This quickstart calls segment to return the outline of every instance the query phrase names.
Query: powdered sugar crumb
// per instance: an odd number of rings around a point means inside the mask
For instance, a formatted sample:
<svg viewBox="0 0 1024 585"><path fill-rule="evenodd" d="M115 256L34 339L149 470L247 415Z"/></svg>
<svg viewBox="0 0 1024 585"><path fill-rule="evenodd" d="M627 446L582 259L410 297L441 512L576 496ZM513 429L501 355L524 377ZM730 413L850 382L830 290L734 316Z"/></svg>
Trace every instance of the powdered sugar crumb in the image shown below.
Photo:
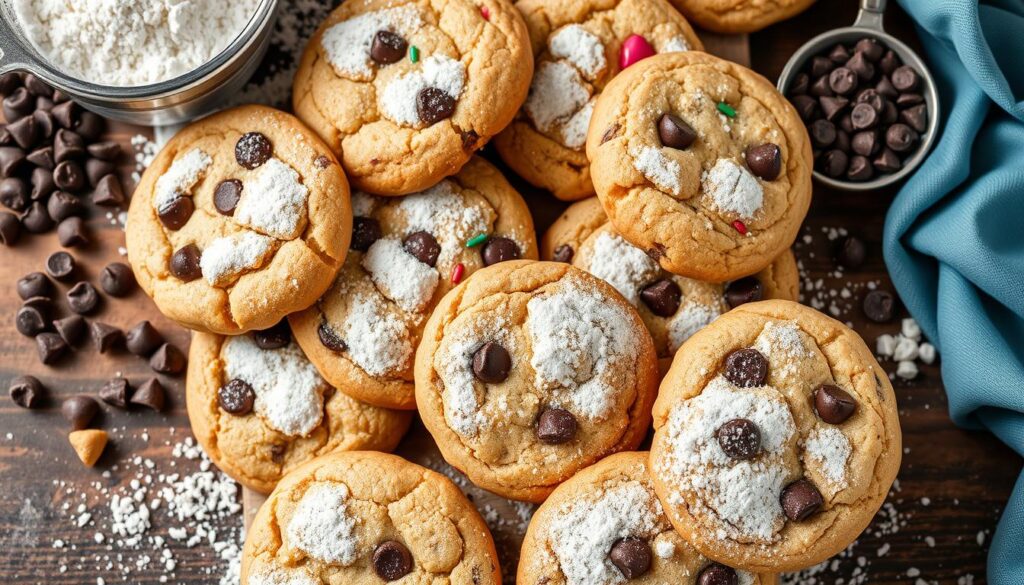
<svg viewBox="0 0 1024 585"><path fill-rule="evenodd" d="M212 241L201 254L200 265L203 276L212 286L224 286L229 284L245 271L259 268L273 249L274 239L257 233L245 231L238 234L218 238Z"/></svg>
<svg viewBox="0 0 1024 585"><path fill-rule="evenodd" d="M604 280L610 284L634 306L638 306L640 289L657 278L661 271L660 266L642 250L631 244L619 235L606 230L595 237L588 264L581 267L595 276Z"/></svg>
<svg viewBox="0 0 1024 585"><path fill-rule="evenodd" d="M851 446L848 439L840 429L831 427L816 427L808 437L805 444L805 466L810 467L812 462L821 471L822 475L826 478L833 493L847 487L846 465L851 453Z"/></svg>
<svg viewBox="0 0 1024 585"><path fill-rule="evenodd" d="M158 213L164 210L176 199L186 196L191 196L191 191L202 178L213 161L209 155L198 148L194 148L178 159L174 160L166 172L157 179L155 187L154 200L153 204Z"/></svg>
<svg viewBox="0 0 1024 585"><path fill-rule="evenodd" d="M603 44L599 38L579 24L571 24L561 28L549 37L548 42L550 53L557 58L565 59L577 68L588 79L593 80L606 66L605 52Z"/></svg>
<svg viewBox="0 0 1024 585"><path fill-rule="evenodd" d="M764 195L762 187L755 177L743 167L730 159L719 159L702 179L702 189L709 195L713 207L723 212L735 214L744 219L751 219L762 208Z"/></svg>
<svg viewBox="0 0 1024 585"><path fill-rule="evenodd" d="M383 300L376 295L357 294L351 300L350 310L341 328L341 333L348 346L347 355L356 365L372 376L383 376L404 370L408 365L414 352L410 339L411 335L405 322L388 312Z"/></svg>
<svg viewBox="0 0 1024 585"><path fill-rule="evenodd" d="M697 332L715 320L721 313L718 307L712 307L685 299L675 314L669 322L668 337L669 351L674 354L684 342Z"/></svg>
<svg viewBox="0 0 1024 585"><path fill-rule="evenodd" d="M439 282L439 276L437 270L420 261L404 250L402 243L395 238L382 238L370 246L362 260L362 266L366 269L374 283L383 295L392 300L404 310L410 312L422 312L430 301Z"/></svg>
<svg viewBox="0 0 1024 585"><path fill-rule="evenodd" d="M539 64L531 84L529 95L523 107L525 112L533 122L536 128L542 132L550 132L557 126L566 121L584 106L591 97L578 71L565 61L546 61Z"/></svg>
<svg viewBox="0 0 1024 585"><path fill-rule="evenodd" d="M315 483L307 489L295 509L294 513L287 526L287 535L290 545L301 550L313 558L326 563L336 563L346 567L356 561L359 545L359 541L355 532L357 521L348 512L349 489L346 485L335 483Z"/></svg>
<svg viewBox="0 0 1024 585"><path fill-rule="evenodd" d="M662 153L660 149L650 146L643 146L636 149L631 149L630 155L632 156L634 167L661 190L677 196L681 195L681 185L680 180L681 168L678 162L669 158Z"/></svg>
<svg viewBox="0 0 1024 585"><path fill-rule="evenodd" d="M299 236L306 222L306 205L308 190L301 182L299 174L287 164L276 158L270 158L256 170L253 178L244 184L234 215L236 221L264 234L280 239L290 240Z"/></svg>

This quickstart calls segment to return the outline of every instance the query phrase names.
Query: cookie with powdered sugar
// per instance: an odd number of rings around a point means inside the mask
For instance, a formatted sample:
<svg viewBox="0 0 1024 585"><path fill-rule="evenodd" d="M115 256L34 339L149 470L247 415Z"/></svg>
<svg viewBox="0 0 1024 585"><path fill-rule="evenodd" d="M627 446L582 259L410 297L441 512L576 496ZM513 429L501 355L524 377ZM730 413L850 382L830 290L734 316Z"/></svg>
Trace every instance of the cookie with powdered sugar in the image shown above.
<svg viewBox="0 0 1024 585"><path fill-rule="evenodd" d="M458 174L422 192L397 199L357 193L353 196L354 224L349 254L333 285L313 306L290 317L296 337L308 356L330 383L357 399L386 408L414 409L413 357L428 316L442 296L481 267L512 259L537 259L537 245L531 217L527 205L495 167L475 156Z"/></svg>
<svg viewBox="0 0 1024 585"><path fill-rule="evenodd" d="M230 337L197 332L192 338L186 387L187 407L192 430L198 442L219 468L244 486L262 493L269 493L284 475L317 456L339 450L369 450L390 451L397 445L411 422L411 413L370 406L339 392L324 380L292 339L286 321L268 330Z"/></svg>
<svg viewBox="0 0 1024 585"><path fill-rule="evenodd" d="M669 272L710 282L724 282L753 274L767 267L792 244L810 205L812 153L807 132L797 112L767 79L744 67L695 50L658 55L643 60L616 76L597 99L587 139L587 153L596 192L612 224L623 237L655 258Z"/></svg>
<svg viewBox="0 0 1024 585"><path fill-rule="evenodd" d="M753 573L711 561L689 545L673 527L656 496L648 471L648 452L629 452L612 455L581 471L559 486L534 513L523 542L516 581L522 585L557 583L567 585L625 585L629 583L644 585L666 584L689 585L773 585L778 582L774 575Z"/></svg>
<svg viewBox="0 0 1024 585"><path fill-rule="evenodd" d="M319 585L323 583L366 584L397 581L404 583L449 583L453 585L498 585L501 577L495 545L487 527L476 508L447 477L393 455L365 451L333 453L316 459L287 475L257 512L247 536L241 561L241 585Z"/></svg>
<svg viewBox="0 0 1024 585"><path fill-rule="evenodd" d="M138 282L166 316L193 330L232 335L272 326L289 313L308 307L326 290L345 257L351 220L348 186L343 171L325 144L292 115L261 106L244 106L218 113L186 127L167 143L146 170L131 200L126 229L127 253Z"/></svg>
<svg viewBox="0 0 1024 585"><path fill-rule="evenodd" d="M615 3L581 0L554 2L542 0L521 0L515 4L525 18L533 46L535 71L528 97L515 119L495 140L496 149L509 166L533 185L547 189L561 200L576 200L594 194L589 165L584 150L589 122L597 96L617 73L638 59L653 53L704 49L701 42L684 18L665 0L626 0Z"/></svg>
<svg viewBox="0 0 1024 585"><path fill-rule="evenodd" d="M309 41L293 83L293 104L296 114L322 136L339 157L354 188L379 195L399 195L421 191L456 173L473 154L509 123L526 96L534 68L526 26L509 0L454 0L437 4L422 0L367 0L358 2L346 2L333 11Z"/></svg>
<svg viewBox="0 0 1024 585"><path fill-rule="evenodd" d="M607 283L569 265L550 262L513 261L483 269L442 298L426 326L417 354L415 369L416 402L421 417L448 463L464 472L477 485L510 499L542 502L555 487L581 469L612 453L636 448L647 432L658 377L656 356L651 338L633 307Z"/></svg>
<svg viewBox="0 0 1024 585"><path fill-rule="evenodd" d="M672 357L685 340L725 312L742 304L767 299L798 300L799 272L791 250L786 250L766 268L755 274L722 284L704 282L669 273L663 270L655 260L620 236L610 224L598 200L591 198L571 205L547 231L541 240L541 259L570 263L612 284L638 311L653 337L662 371L667 370Z"/></svg>
<svg viewBox="0 0 1024 585"><path fill-rule="evenodd" d="M901 437L896 401L890 381L861 338L845 325L810 308L789 301L774 300L746 304L722 316L684 343L662 383L654 411L655 432L651 456L651 472L660 501L678 531L703 554L727 565L757 571L788 571L814 565L843 550L868 526L894 482L901 460Z"/></svg>

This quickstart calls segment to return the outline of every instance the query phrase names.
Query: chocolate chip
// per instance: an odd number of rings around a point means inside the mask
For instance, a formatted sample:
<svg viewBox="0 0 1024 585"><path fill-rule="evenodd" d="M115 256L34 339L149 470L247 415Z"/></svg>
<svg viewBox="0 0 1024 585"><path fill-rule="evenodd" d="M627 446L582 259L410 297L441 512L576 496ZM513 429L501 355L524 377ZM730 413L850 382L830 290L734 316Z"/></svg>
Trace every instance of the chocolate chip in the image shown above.
<svg viewBox="0 0 1024 585"><path fill-rule="evenodd" d="M373 39L370 50L370 57L376 62L382 64L390 64L400 61L405 55L408 45L405 39L401 36L390 31L384 30L378 30Z"/></svg>
<svg viewBox="0 0 1024 585"><path fill-rule="evenodd" d="M191 197L178 197L161 207L158 212L158 216L161 222L167 229L177 231L187 223L194 211L194 203Z"/></svg>
<svg viewBox="0 0 1024 585"><path fill-rule="evenodd" d="M832 61L825 57L819 56L813 56L811 62L810 74L812 78L819 78L824 76L830 72L835 66L835 65Z"/></svg>
<svg viewBox="0 0 1024 585"><path fill-rule="evenodd" d="M569 244L562 244L556 248L553 254L553 260L557 262L571 263L574 255L574 249Z"/></svg>
<svg viewBox="0 0 1024 585"><path fill-rule="evenodd" d="M283 319L275 325L267 329L252 332L253 339L258 347L265 350L272 350L281 348L287 346L291 340L291 332L287 320Z"/></svg>
<svg viewBox="0 0 1024 585"><path fill-rule="evenodd" d="M72 276L75 269L75 259L67 252L59 251L50 255L46 261L46 268L47 274L56 279L61 281L69 279Z"/></svg>
<svg viewBox="0 0 1024 585"><path fill-rule="evenodd" d="M34 116L26 116L13 123L7 124L6 129L17 145L26 151L35 146L39 136L39 131Z"/></svg>
<svg viewBox="0 0 1024 585"><path fill-rule="evenodd" d="M54 181L52 172L42 167L37 167L32 170L31 179L32 188L30 196L33 201L40 201L44 199L56 190L56 185Z"/></svg>
<svg viewBox="0 0 1024 585"><path fill-rule="evenodd" d="M22 74L19 72L14 71L3 74L0 78L0 96L6 96L11 94L18 88L22 86L23 82Z"/></svg>
<svg viewBox="0 0 1024 585"><path fill-rule="evenodd" d="M38 234L47 232L53 227L54 223L48 213L45 204L37 200L31 204L21 219L23 226L28 232Z"/></svg>
<svg viewBox="0 0 1024 585"><path fill-rule="evenodd" d="M900 64L899 58L896 56L895 52L891 50L887 50L879 62L879 67L885 75L891 75Z"/></svg>
<svg viewBox="0 0 1024 585"><path fill-rule="evenodd" d="M57 333L44 332L37 335L35 339L37 346L37 351L41 362L47 365L52 364L64 356L68 349L68 345L64 341Z"/></svg>
<svg viewBox="0 0 1024 585"><path fill-rule="evenodd" d="M640 298L652 313L661 317L669 317L675 314L678 309L682 294L680 288L673 279L662 279L643 288L640 292Z"/></svg>
<svg viewBox="0 0 1024 585"><path fill-rule="evenodd" d="M53 321L53 326L61 338L70 346L77 345L85 335L87 327L85 319L78 315L73 315Z"/></svg>
<svg viewBox="0 0 1024 585"><path fill-rule="evenodd" d="M255 399L255 394L251 386L241 379L232 379L226 384L222 386L218 389L218 403L221 409L231 414L239 416L248 414L252 411Z"/></svg>
<svg viewBox="0 0 1024 585"><path fill-rule="evenodd" d="M859 104L864 103L869 105L874 109L876 113L881 113L887 100L882 96L874 88L869 88L858 93L855 99L855 103Z"/></svg>
<svg viewBox="0 0 1024 585"><path fill-rule="evenodd" d="M317 333L321 344L330 350L336 352L341 352L347 350L347 345L331 325L324 320L318 327Z"/></svg>
<svg viewBox="0 0 1024 585"><path fill-rule="evenodd" d="M119 408L127 408L129 394L132 390L128 381L122 377L118 377L107 381L103 384L98 393L99 398L106 403Z"/></svg>
<svg viewBox="0 0 1024 585"><path fill-rule="evenodd" d="M53 172L53 180L57 187L62 190L72 192L77 192L83 189L86 183L86 179L84 171L79 163L73 160L67 160L57 164Z"/></svg>
<svg viewBox="0 0 1024 585"><path fill-rule="evenodd" d="M153 370L161 373L174 375L179 373L185 368L186 362L185 357L178 348L168 343L163 343L150 358L150 365Z"/></svg>
<svg viewBox="0 0 1024 585"><path fill-rule="evenodd" d="M29 188L25 181L16 177L9 177L0 181L0 203L15 211L22 211L26 209L29 203Z"/></svg>
<svg viewBox="0 0 1024 585"><path fill-rule="evenodd" d="M808 479L800 479L790 484L783 489L780 499L784 512L787 518L794 521L802 521L817 512L824 503L821 493Z"/></svg>
<svg viewBox="0 0 1024 585"><path fill-rule="evenodd" d="M518 245L512 240L508 238L499 236L491 238L482 246L481 253L483 264L487 266L506 261L519 259L521 255Z"/></svg>
<svg viewBox="0 0 1024 585"><path fill-rule="evenodd" d="M839 114L843 112L850 103L848 99L843 97L832 97L826 96L820 98L819 101L823 113L826 119L834 122Z"/></svg>
<svg viewBox="0 0 1024 585"><path fill-rule="evenodd" d="M866 247L864 242L860 238L850 235L842 239L837 248L836 260L842 266L853 269L859 268L864 264L866 256Z"/></svg>
<svg viewBox="0 0 1024 585"><path fill-rule="evenodd" d="M29 337L33 337L42 332L47 328L47 324L42 312L37 308L29 306L23 306L17 311L15 319L16 330L23 335Z"/></svg>
<svg viewBox="0 0 1024 585"><path fill-rule="evenodd" d="M108 174L100 179L93 190L92 196L92 200L96 205L105 206L117 206L122 204L125 200L122 188L120 183L116 176L112 174Z"/></svg>
<svg viewBox="0 0 1024 585"><path fill-rule="evenodd" d="M851 120L853 129L858 130L863 130L872 128L877 125L879 118L879 113L868 103L857 103L854 107L851 113Z"/></svg>
<svg viewBox="0 0 1024 585"><path fill-rule="evenodd" d="M789 89L789 94L792 96L805 95L809 87L810 80L808 75L805 73L798 73L793 79Z"/></svg>
<svg viewBox="0 0 1024 585"><path fill-rule="evenodd" d="M904 65L895 69L890 76L893 85L899 92L911 92L918 88L919 81L919 77L916 71L910 65Z"/></svg>
<svg viewBox="0 0 1024 585"><path fill-rule="evenodd" d="M94 345L98 352L102 354L115 349L124 343L124 333L117 327L101 322L91 322L89 325L90 332Z"/></svg>
<svg viewBox="0 0 1024 585"><path fill-rule="evenodd" d="M841 129L837 129L837 134L835 142L833 144L833 148L841 150L847 153L850 149L850 139L849 134Z"/></svg>
<svg viewBox="0 0 1024 585"><path fill-rule="evenodd" d="M864 57L870 61L873 62L879 61L883 56L885 49L875 38L863 38L858 41L854 47L854 51L863 53Z"/></svg>
<svg viewBox="0 0 1024 585"><path fill-rule="evenodd" d="M405 237L403 241L403 247L405 251L421 262L432 267L436 266L437 259L441 251L441 248L436 239L429 232L423 231L417 231Z"/></svg>
<svg viewBox="0 0 1024 585"><path fill-rule="evenodd" d="M126 347L132 354L143 357L149 357L158 347L164 343L164 338L149 322L144 320L138 323L127 332L126 337Z"/></svg>
<svg viewBox="0 0 1024 585"><path fill-rule="evenodd" d="M547 444L563 444L570 441L576 434L578 425L574 416L566 410L558 408L550 408L543 411L539 416L535 430L535 434L540 441Z"/></svg>
<svg viewBox="0 0 1024 585"><path fill-rule="evenodd" d="M881 146L878 140L878 136L876 130L864 130L853 135L851 142L851 148L854 153L864 156L871 156L875 154Z"/></svg>
<svg viewBox="0 0 1024 585"><path fill-rule="evenodd" d="M906 124L896 123L889 127L886 132L885 139L886 145L892 150L897 153L908 152L918 139L918 134Z"/></svg>
<svg viewBox="0 0 1024 585"><path fill-rule="evenodd" d="M857 404L854 398L839 386L825 384L818 387L814 393L814 405L819 418L830 424L840 424L849 418L856 411Z"/></svg>
<svg viewBox="0 0 1024 585"><path fill-rule="evenodd" d="M833 49L829 52L828 57L833 63L842 64L849 60L850 54L847 48L843 44L838 44L833 47Z"/></svg>
<svg viewBox="0 0 1024 585"><path fill-rule="evenodd" d="M774 180L779 174L781 170L781 151L777 144L771 143L765 143L748 149L745 155L747 166L754 175L765 180L770 181Z"/></svg>
<svg viewBox="0 0 1024 585"><path fill-rule="evenodd" d="M833 96L834 94L830 86L828 76L822 76L822 77L813 82L808 93L812 96L818 97Z"/></svg>
<svg viewBox="0 0 1024 585"><path fill-rule="evenodd" d="M55 104L59 104L64 103L70 101L70 96L69 96L60 90L55 89L53 95L53 100Z"/></svg>
<svg viewBox="0 0 1024 585"><path fill-rule="evenodd" d="M70 217L63 220L57 227L57 233L58 241L62 247L69 248L79 247L87 245L89 241L84 222L81 217Z"/></svg>
<svg viewBox="0 0 1024 585"><path fill-rule="evenodd" d="M269 450L271 459L276 463L282 463L287 452L287 445L281 444L276 444L270 446Z"/></svg>
<svg viewBox="0 0 1024 585"><path fill-rule="evenodd" d="M7 246L14 246L20 237L21 228L21 224L17 217L12 213L0 211L0 244Z"/></svg>
<svg viewBox="0 0 1024 585"><path fill-rule="evenodd" d="M446 92L436 87L427 87L419 91L417 98L417 111L420 119L428 126L432 125L453 115L456 105L456 99Z"/></svg>
<svg viewBox="0 0 1024 585"><path fill-rule="evenodd" d="M394 581L400 579L411 571L413 567L412 555L404 545L394 540L390 540L381 543L375 548L372 558L373 569L376 575L386 581Z"/></svg>
<svg viewBox="0 0 1024 585"><path fill-rule="evenodd" d="M54 158L53 146L44 146L32 151L25 156L26 160L31 163L46 170L52 171L56 165ZM51 174L51 183L52 181L52 172Z"/></svg>
<svg viewBox="0 0 1024 585"><path fill-rule="evenodd" d="M98 115L90 111L83 111L80 116L78 123L74 128L82 137L88 141L94 141L98 139L105 129L105 120Z"/></svg>
<svg viewBox="0 0 1024 585"><path fill-rule="evenodd" d="M905 107L920 104L924 102L924 98L921 94L913 93L902 93L897 97L896 102L897 106L902 108Z"/></svg>
<svg viewBox="0 0 1024 585"><path fill-rule="evenodd" d="M214 194L214 204L216 209L223 215L228 216L232 216L241 196L243 185L238 179L229 179L221 182L216 186Z"/></svg>
<svg viewBox="0 0 1024 585"><path fill-rule="evenodd" d="M15 122L32 113L35 101L33 97L24 87L15 90L4 98L2 102L2 110L5 118L9 124Z"/></svg>
<svg viewBox="0 0 1024 585"><path fill-rule="evenodd" d="M194 244L188 244L173 253L169 263L169 269L172 275L184 282L190 282L199 278L202 274L200 265L201 253L198 247Z"/></svg>
<svg viewBox="0 0 1024 585"><path fill-rule="evenodd" d="M91 158L86 161L84 166L87 179L89 184L95 188L103 178L114 173L116 168L112 163L98 159Z"/></svg>
<svg viewBox="0 0 1024 585"><path fill-rule="evenodd" d="M713 563L702 569L697 578L696 585L738 585L738 575L734 569L717 563Z"/></svg>
<svg viewBox="0 0 1024 585"><path fill-rule="evenodd" d="M165 407L166 393L161 383L155 378L150 378L136 389L129 400L130 404L146 407L156 412L162 411Z"/></svg>
<svg viewBox="0 0 1024 585"><path fill-rule="evenodd" d="M927 127L927 108L925 104L921 104L910 107L899 112L899 118L912 128L917 132L924 132Z"/></svg>
<svg viewBox="0 0 1024 585"><path fill-rule="evenodd" d="M819 103L813 97L806 95L797 95L792 98L791 101L803 121L807 122L812 119Z"/></svg>
<svg viewBox="0 0 1024 585"><path fill-rule="evenodd" d="M90 144L86 147L89 155L95 158L113 162L120 156L121 148L117 142L113 141L104 141Z"/></svg>
<svg viewBox="0 0 1024 585"><path fill-rule="evenodd" d="M830 121L823 119L813 121L809 128L811 140L816 147L822 148L830 146L835 140L837 133L835 125Z"/></svg>
<svg viewBox="0 0 1024 585"><path fill-rule="evenodd" d="M756 424L748 419L738 418L727 421L716 430L716 438L723 451L732 458L742 460L750 459L758 455L761 449L761 433Z"/></svg>
<svg viewBox="0 0 1024 585"><path fill-rule="evenodd" d="M652 554L650 546L645 540L634 537L626 537L615 542L609 551L608 558L619 570L626 579L637 579L649 571L652 561Z"/></svg>
<svg viewBox="0 0 1024 585"><path fill-rule="evenodd" d="M55 191L49 198L47 202L47 209L48 213L54 221L62 221L73 216L80 216L85 213L85 208L80 199L70 194L63 191Z"/></svg>
<svg viewBox="0 0 1024 585"><path fill-rule="evenodd" d="M332 162L330 158L324 155L319 155L314 161L314 165L318 168L327 168Z"/></svg>
<svg viewBox="0 0 1024 585"><path fill-rule="evenodd" d="M861 81L868 82L875 76L875 69L872 63L867 59L863 53L859 52L855 52L854 54L846 64L846 67L856 74Z"/></svg>
<svg viewBox="0 0 1024 585"><path fill-rule="evenodd" d="M856 90L858 83L858 78L856 73L846 67L839 67L830 73L828 79L829 86L835 94L846 95Z"/></svg>
<svg viewBox="0 0 1024 585"><path fill-rule="evenodd" d="M878 323L884 323L888 322L893 318L895 307L895 298L891 293L881 290L874 290L867 293L864 298L862 306L865 316L872 321Z"/></svg>
<svg viewBox="0 0 1024 585"><path fill-rule="evenodd" d="M61 129L56 132L53 145L53 159L55 163L58 163L83 157L85 153L85 145L84 141L80 135L72 131L64 129Z"/></svg>
<svg viewBox="0 0 1024 585"><path fill-rule="evenodd" d="M889 100L885 101L881 115L881 125L887 125L891 124L897 120L899 116L896 106Z"/></svg>
<svg viewBox="0 0 1024 585"><path fill-rule="evenodd" d="M353 218L353 230L350 245L350 249L356 250L362 252L366 252L371 245L381 238L383 234L379 221L373 218L357 216Z"/></svg>
<svg viewBox="0 0 1024 585"><path fill-rule="evenodd" d="M98 306L100 299L99 294L90 282L80 281L73 286L66 294L66 298L69 309L77 314L83 315L91 313Z"/></svg>
<svg viewBox="0 0 1024 585"><path fill-rule="evenodd" d="M243 135L236 144L235 151L235 157L238 164L247 169L251 170L257 168L266 162L271 157L273 149L270 140L264 135L258 132L250 132Z"/></svg>
<svg viewBox="0 0 1024 585"><path fill-rule="evenodd" d="M889 148L883 148L881 152L872 162L874 167L881 172L894 172L902 168L902 163L899 157Z"/></svg>
<svg viewBox="0 0 1024 585"><path fill-rule="evenodd" d="M136 282L132 270L128 265L118 262L114 262L104 267L100 274L99 279L101 287L106 293L112 296L119 297L125 296L133 290Z"/></svg>
<svg viewBox="0 0 1024 585"><path fill-rule="evenodd" d="M733 281L726 285L724 293L724 298L731 309L746 303L759 301L763 299L763 286L758 278L751 276Z"/></svg>
<svg viewBox="0 0 1024 585"><path fill-rule="evenodd" d="M70 423L73 430L81 430L86 428L99 411L99 405L94 399L88 396L81 395L74 396L63 401L61 408L62 415Z"/></svg>
<svg viewBox="0 0 1024 585"><path fill-rule="evenodd" d="M873 168L870 162L865 156L858 155L851 157L849 166L846 175L847 179L851 181L865 181L870 180L873 176Z"/></svg>
<svg viewBox="0 0 1024 585"><path fill-rule="evenodd" d="M501 383L507 378L512 365L510 356L507 350L496 342L488 341L473 354L472 361L472 370L477 379L487 383Z"/></svg>
<svg viewBox="0 0 1024 585"><path fill-rule="evenodd" d="M888 77L882 76L875 87L875 91L881 96L891 100L898 97L899 93L892 84Z"/></svg>
<svg viewBox="0 0 1024 585"><path fill-rule="evenodd" d="M56 105L50 110L56 122L63 128L68 129L73 129L77 124L77 105L72 101L64 101Z"/></svg>
<svg viewBox="0 0 1024 585"><path fill-rule="evenodd" d="M53 288L49 279L42 272L34 272L26 275L17 281L16 285L17 293L22 300L26 300L33 297L48 296Z"/></svg>
<svg viewBox="0 0 1024 585"><path fill-rule="evenodd" d="M9 395L13 402L20 407L30 409L40 406L43 400L45 393L45 388L41 382L34 376L19 376L12 379L9 386Z"/></svg>
<svg viewBox="0 0 1024 585"><path fill-rule="evenodd" d="M0 148L0 175L7 177L12 177L25 160L25 152L19 148L12 146L4 146ZM8 203L4 202L5 206Z"/></svg>
<svg viewBox="0 0 1024 585"><path fill-rule="evenodd" d="M658 122L658 128L659 136L663 145L669 147L682 150L687 148L697 139L697 134L692 127L677 116L666 113L661 116Z"/></svg>
<svg viewBox="0 0 1024 585"><path fill-rule="evenodd" d="M760 352L752 348L744 348L732 352L725 358L725 368L723 374L727 380L739 387L755 387L763 385L766 379L768 371L768 361Z"/></svg>

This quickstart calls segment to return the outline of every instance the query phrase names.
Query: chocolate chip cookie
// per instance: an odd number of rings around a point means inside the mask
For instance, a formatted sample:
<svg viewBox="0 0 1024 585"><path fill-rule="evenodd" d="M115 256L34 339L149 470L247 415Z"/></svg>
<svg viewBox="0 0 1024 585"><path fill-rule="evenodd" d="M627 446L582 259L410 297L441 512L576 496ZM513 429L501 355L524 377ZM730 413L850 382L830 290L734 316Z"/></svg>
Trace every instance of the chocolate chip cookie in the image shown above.
<svg viewBox="0 0 1024 585"><path fill-rule="evenodd" d="M166 316L193 330L232 335L272 326L289 313L308 307L326 290L345 257L351 225L348 185L343 171L326 145L293 116L262 106L242 106L210 116L185 128L167 143L147 169L135 191L128 214L126 241L128 256L139 284Z"/></svg>
<svg viewBox="0 0 1024 585"><path fill-rule="evenodd" d="M772 24L795 16L813 4L815 0L773 0L769 2L752 2L748 0L672 0L673 4L685 15L703 28L713 31L729 34L754 32Z"/></svg>
<svg viewBox="0 0 1024 585"><path fill-rule="evenodd" d="M599 201L595 197L572 204L542 237L540 258L570 263L612 284L636 308L654 339L662 372L666 371L674 354L686 339L725 312L744 303L768 299L798 300L799 274L793 253L787 249L767 267L758 273L723 284L709 283L671 274L663 270L655 260L620 236L609 223Z"/></svg>
<svg viewBox="0 0 1024 585"><path fill-rule="evenodd" d="M862 339L844 325L812 309L793 302L774 300L746 304L724 315L683 344L663 381L655 408L651 469L657 493L676 529L704 555L731 566L757 571L788 571L816 564L843 550L868 526L892 486L901 461L901 435L893 387Z"/></svg>
<svg viewBox="0 0 1024 585"><path fill-rule="evenodd" d="M416 401L421 416L446 460L479 486L511 499L541 502L557 485L609 453L635 448L646 434L657 378L657 362L652 340L636 311L609 284L569 265L550 262L511 261L483 269L442 298L427 324L415 360Z"/></svg>
<svg viewBox="0 0 1024 585"><path fill-rule="evenodd" d="M588 135L587 148L595 190L616 230L628 241L649 253L669 272L710 282L734 280L764 269L791 245L809 206L811 194L811 145L797 112L766 79L744 67L700 52L692 51L658 55L645 59L618 75L599 96Z"/></svg>
<svg viewBox="0 0 1024 585"><path fill-rule="evenodd" d="M447 477L392 455L367 451L331 453L305 464L284 478L258 512L248 533L242 556L241 585L319 585L323 583L365 584L398 581L405 583L449 583L453 585L498 585L501 579L494 541L475 507Z"/></svg>
<svg viewBox="0 0 1024 585"><path fill-rule="evenodd" d="M291 338L286 321L271 329L232 337L198 333L192 338L186 387L188 413L194 435L204 450L221 470L250 489L268 494L282 476L318 455L340 450L370 450L389 451L396 446L411 422L411 414L367 405L337 391L323 380Z"/></svg>
<svg viewBox="0 0 1024 585"><path fill-rule="evenodd" d="M641 58L660 52L703 50L701 42L684 18L665 0L626 0L612 4L590 0L574 0L554 3L541 0L521 0L515 4L525 18L532 42L536 69L527 100L514 121L495 140L496 149L508 165L532 184L550 190L558 199L575 200L594 194L589 166L584 149L587 131L596 98L616 73Z"/></svg>
<svg viewBox="0 0 1024 585"><path fill-rule="evenodd" d="M440 4L419 0L346 2L331 13L309 42L294 80L293 101L295 113L321 135L337 154L354 188L379 195L399 195L420 191L457 172L477 150L509 123L524 99L534 70L526 26L512 4L506 0L456 0Z"/></svg>
<svg viewBox="0 0 1024 585"><path fill-rule="evenodd" d="M524 201L493 166L476 156L456 175L423 192L401 198L386 198L357 193L353 199L355 218L350 252L335 282L313 307L290 317L298 342L329 383L360 400L386 408L415 409L413 385L413 357L424 325L438 299L481 267L512 259L537 259L537 248L531 217Z"/></svg>

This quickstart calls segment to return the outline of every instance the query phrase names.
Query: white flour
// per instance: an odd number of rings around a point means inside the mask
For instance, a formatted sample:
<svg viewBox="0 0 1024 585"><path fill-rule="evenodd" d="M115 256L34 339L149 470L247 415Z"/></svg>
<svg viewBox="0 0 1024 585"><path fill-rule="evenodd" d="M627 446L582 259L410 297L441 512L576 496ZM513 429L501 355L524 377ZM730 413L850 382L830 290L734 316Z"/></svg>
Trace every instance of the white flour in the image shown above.
<svg viewBox="0 0 1024 585"><path fill-rule="evenodd" d="M260 0L235 0L231 2L211 2L202 0L61 0L14 0L13 5L27 37L52 64L72 76L103 85L118 86L135 86L162 82L192 71L218 55L244 28L258 7Z"/></svg>

